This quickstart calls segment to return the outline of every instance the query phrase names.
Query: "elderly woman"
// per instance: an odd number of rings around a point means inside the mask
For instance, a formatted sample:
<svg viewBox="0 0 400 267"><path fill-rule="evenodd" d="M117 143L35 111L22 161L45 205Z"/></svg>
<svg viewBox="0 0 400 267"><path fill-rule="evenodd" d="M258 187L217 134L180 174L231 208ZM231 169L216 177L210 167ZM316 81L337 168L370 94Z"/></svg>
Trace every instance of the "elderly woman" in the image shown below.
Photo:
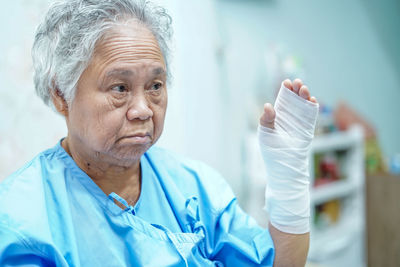
<svg viewBox="0 0 400 267"><path fill-rule="evenodd" d="M267 266L304 266L308 248L309 224L307 153L313 134L318 104L300 80L284 81L275 105L266 104L260 120L259 139L268 174L266 202L271 224L267 230L260 227L240 209L234 196L225 181L212 169L201 163L183 158L173 153L153 146L162 133L167 104L168 56L168 41L170 37L170 18L162 8L140 0L65 0L53 4L37 31L33 47L34 81L38 95L64 117L68 128L68 135L52 148L41 153L5 180L0 186L0 266Z"/></svg>

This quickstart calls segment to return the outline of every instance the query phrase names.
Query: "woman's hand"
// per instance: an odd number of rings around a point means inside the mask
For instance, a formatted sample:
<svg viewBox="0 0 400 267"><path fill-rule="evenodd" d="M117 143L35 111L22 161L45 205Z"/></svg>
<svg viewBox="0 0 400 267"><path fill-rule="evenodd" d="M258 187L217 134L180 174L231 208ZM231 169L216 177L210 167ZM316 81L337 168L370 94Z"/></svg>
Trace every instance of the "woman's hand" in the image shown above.
<svg viewBox="0 0 400 267"><path fill-rule="evenodd" d="M318 110L318 104L315 98L310 96L309 90L299 78L293 81L287 79L283 83L274 106L268 103L264 105L264 110L260 120L260 125L258 130L260 147L267 171L266 207L269 214L270 223L269 227L276 251L274 266L304 266L308 252L309 242L309 220L310 216L309 195L309 182L308 159L310 145L313 137Z"/></svg>
<svg viewBox="0 0 400 267"><path fill-rule="evenodd" d="M286 79L283 83L284 86L294 92L301 97L309 101L317 104L317 100L314 96L310 96L309 88L305 85L303 83L300 79L295 79L292 84L292 80ZM264 106L264 110L262 115L260 118L260 125L273 129L274 127L275 116L275 112L274 108L271 103L266 103Z"/></svg>

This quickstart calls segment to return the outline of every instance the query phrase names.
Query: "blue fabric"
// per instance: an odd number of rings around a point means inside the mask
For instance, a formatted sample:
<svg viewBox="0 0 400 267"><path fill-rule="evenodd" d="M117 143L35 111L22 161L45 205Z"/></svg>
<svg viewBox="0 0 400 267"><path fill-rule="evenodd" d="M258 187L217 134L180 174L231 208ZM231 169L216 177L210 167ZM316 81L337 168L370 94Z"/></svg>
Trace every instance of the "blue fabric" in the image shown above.
<svg viewBox="0 0 400 267"><path fill-rule="evenodd" d="M113 192L108 196L77 166L73 160L58 143L55 147L43 152L0 184L0 266L272 266L274 255L273 243L268 230L260 228L255 222L240 209L230 188L219 174L202 163L185 159L165 150L154 147L148 150L141 158L142 182L141 195L135 207L128 206L123 210L115 204L114 199L126 202Z"/></svg>

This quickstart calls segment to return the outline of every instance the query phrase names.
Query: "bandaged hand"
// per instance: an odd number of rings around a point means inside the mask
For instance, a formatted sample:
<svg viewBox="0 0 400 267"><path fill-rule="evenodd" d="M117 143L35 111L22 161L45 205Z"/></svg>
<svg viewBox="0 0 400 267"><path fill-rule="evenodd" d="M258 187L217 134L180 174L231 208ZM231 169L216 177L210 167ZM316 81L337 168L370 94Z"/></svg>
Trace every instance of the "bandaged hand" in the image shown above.
<svg viewBox="0 0 400 267"><path fill-rule="evenodd" d="M274 227L283 232L297 234L309 232L310 206L308 160L310 145L313 138L318 111L318 104L315 98L310 96L309 89L297 78L293 83L288 79L283 82L274 106L268 104L264 104L264 112L260 119L258 134L261 153L265 163L267 175L266 200L266 208L269 214L270 222Z"/></svg>

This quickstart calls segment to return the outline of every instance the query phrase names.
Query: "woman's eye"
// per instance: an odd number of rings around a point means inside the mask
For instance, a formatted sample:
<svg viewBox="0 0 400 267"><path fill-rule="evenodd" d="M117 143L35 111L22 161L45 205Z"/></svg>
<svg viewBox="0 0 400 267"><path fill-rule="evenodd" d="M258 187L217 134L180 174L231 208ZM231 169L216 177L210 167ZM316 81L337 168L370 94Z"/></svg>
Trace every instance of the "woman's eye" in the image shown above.
<svg viewBox="0 0 400 267"><path fill-rule="evenodd" d="M112 87L112 90L120 93L123 93L127 91L127 87L124 85L119 85Z"/></svg>
<svg viewBox="0 0 400 267"><path fill-rule="evenodd" d="M154 85L153 83L152 90L155 90L156 91L161 89L163 85L160 83L155 83Z"/></svg>

